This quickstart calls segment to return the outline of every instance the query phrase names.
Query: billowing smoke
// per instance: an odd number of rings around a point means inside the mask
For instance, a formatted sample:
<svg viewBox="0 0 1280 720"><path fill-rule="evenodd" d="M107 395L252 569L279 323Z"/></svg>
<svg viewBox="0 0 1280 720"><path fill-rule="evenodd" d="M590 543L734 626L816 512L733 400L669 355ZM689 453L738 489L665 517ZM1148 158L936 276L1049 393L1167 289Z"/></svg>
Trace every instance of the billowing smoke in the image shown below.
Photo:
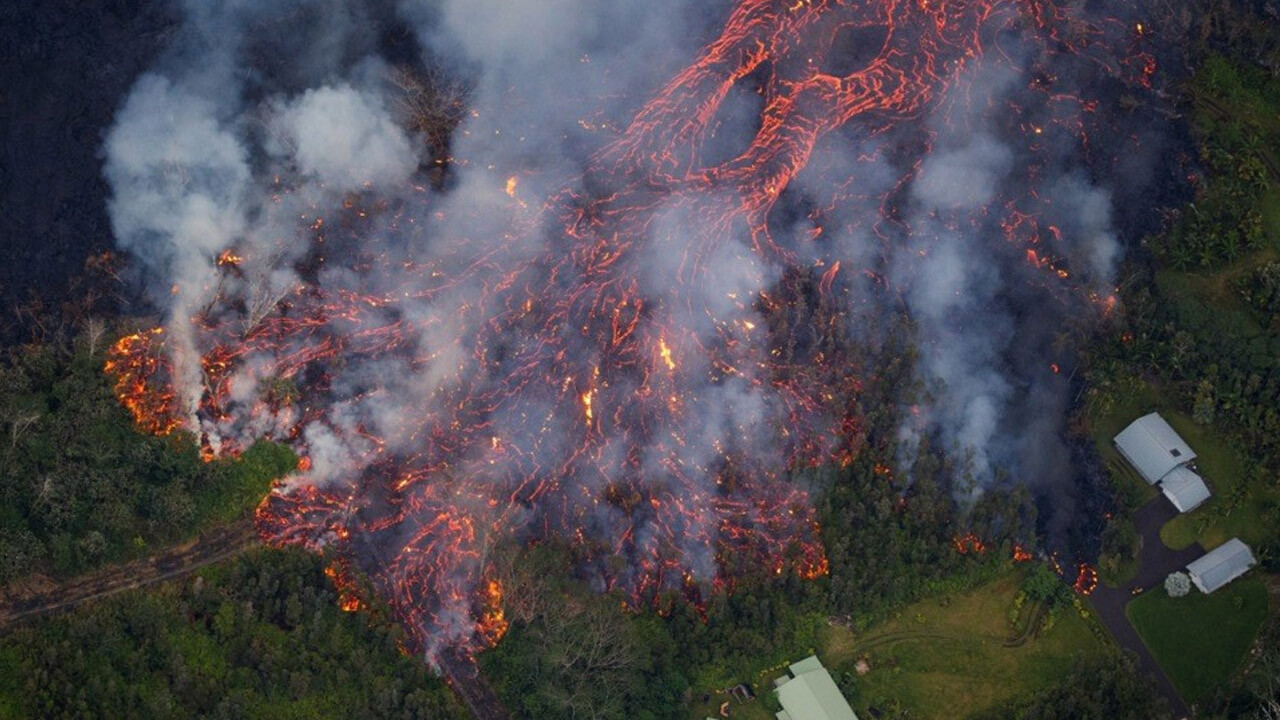
<svg viewBox="0 0 1280 720"><path fill-rule="evenodd" d="M808 576L826 571L805 492L782 479L793 468L846 460L858 449L858 347L877 344L885 308L906 307L916 330L927 400L904 411L903 451L928 434L968 459L964 499L1003 479L1068 488L1062 441L1069 359L1053 332L1066 316L1105 312L1118 250L1099 142L1095 92L1142 91L1150 72L1126 22L1038 3L982 3L560 0L536 4L475 0L192 2L170 52L130 92L104 145L114 227L167 319L161 352L180 401L165 405L212 453L234 452L263 435L294 445L305 465L276 491L261 513L262 532L275 541L330 547L367 572L400 612L424 652L490 639L480 588L500 542L557 535L572 543L593 582L641 601L665 589L696 595L744 563Z"/></svg>

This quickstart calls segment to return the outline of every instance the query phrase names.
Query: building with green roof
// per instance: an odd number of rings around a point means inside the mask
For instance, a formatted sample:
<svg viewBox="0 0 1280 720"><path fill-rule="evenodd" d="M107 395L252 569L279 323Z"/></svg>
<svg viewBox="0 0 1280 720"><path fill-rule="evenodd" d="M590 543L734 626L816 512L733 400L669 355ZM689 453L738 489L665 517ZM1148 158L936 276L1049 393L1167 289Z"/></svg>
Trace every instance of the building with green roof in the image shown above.
<svg viewBox="0 0 1280 720"><path fill-rule="evenodd" d="M780 677L775 681L776 691L783 710L776 713L777 720L858 720L856 715L837 687L832 677L816 656L811 656L789 666L789 676Z"/></svg>

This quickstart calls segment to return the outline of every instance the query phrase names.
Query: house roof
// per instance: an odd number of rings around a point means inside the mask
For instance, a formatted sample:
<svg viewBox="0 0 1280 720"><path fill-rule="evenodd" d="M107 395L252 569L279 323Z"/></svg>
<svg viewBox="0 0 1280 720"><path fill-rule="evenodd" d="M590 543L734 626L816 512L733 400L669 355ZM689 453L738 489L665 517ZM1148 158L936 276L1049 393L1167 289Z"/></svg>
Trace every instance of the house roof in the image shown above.
<svg viewBox="0 0 1280 720"><path fill-rule="evenodd" d="M784 709L775 716L781 720L857 720L856 716L831 677L815 656L811 656L790 666L791 672L794 677L777 688L779 699Z"/></svg>
<svg viewBox="0 0 1280 720"><path fill-rule="evenodd" d="M1206 594L1210 593L1232 581L1258 563L1248 546L1237 538L1233 538L1189 564L1187 568L1193 582Z"/></svg>
<svg viewBox="0 0 1280 720"><path fill-rule="evenodd" d="M1211 496L1210 491L1204 480L1192 470L1184 466L1179 466L1170 471L1160 482L1161 489L1165 495L1179 511L1185 513L1198 506Z"/></svg>
<svg viewBox="0 0 1280 720"><path fill-rule="evenodd" d="M1188 462L1195 458L1196 454L1165 420L1156 413L1151 413L1136 420L1115 437L1114 441L1119 451L1139 472L1149 484L1155 484L1177 466Z"/></svg>

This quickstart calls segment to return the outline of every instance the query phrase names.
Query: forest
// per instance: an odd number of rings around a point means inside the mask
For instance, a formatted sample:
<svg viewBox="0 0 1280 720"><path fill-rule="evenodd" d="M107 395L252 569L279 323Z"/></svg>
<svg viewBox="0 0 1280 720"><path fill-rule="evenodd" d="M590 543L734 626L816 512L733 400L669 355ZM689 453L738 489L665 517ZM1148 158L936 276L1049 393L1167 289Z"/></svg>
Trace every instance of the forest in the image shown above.
<svg viewBox="0 0 1280 720"><path fill-rule="evenodd" d="M301 551L252 551L176 584L114 597L0 637L0 718L280 718L396 718L406 720L442 720L468 717L457 701L423 663L398 652L399 629L388 621L384 606L361 616L341 611L321 557Z"/></svg>
<svg viewBox="0 0 1280 720"><path fill-rule="evenodd" d="M1006 479L971 502L957 501L965 460L926 441L908 453L898 439L904 409L918 393L910 316L885 317L889 341L864 351L863 449L849 465L795 470L789 480L811 490L830 571L815 581L735 566L731 588L702 584L696 594L660 593L639 607L619 595L602 594L571 569L583 565L572 546L552 541L494 551L509 630L477 659L490 684L513 714L531 720L688 718L694 707L715 706L715 690L747 682L818 649L831 626L857 633L896 618L913 602L953 597L1019 570L1012 559L1015 546L1038 557L1018 592L1057 611L1089 610L1041 560L1036 504L1028 489ZM1196 66L1181 91L1194 148L1189 201L1169 211L1168 226L1132 245L1119 277L1119 309L1081 343L1072 436L1082 443L1103 420L1159 398L1227 446L1242 468L1188 537L1246 518L1263 570L1280 573L1280 170L1280 42L1260 3L1224 0L1209 5L1194 30ZM187 578L93 602L51 617L0 629L0 718L43 717L463 718L467 711L421 659L405 655L388 608L375 602L359 613L342 612L322 555L258 547ZM153 437L136 432L102 369L106 349L124 327L81 319L40 321L43 327L70 328L6 350L0 366L0 592L38 579L52 583L151 554L250 515L271 484L297 463L290 449L264 441L233 460L202 462L190 436ZM984 710L972 719L1168 718L1167 710L1124 653L1110 651L1089 658L1053 683ZM1273 609L1252 654L1231 682L1198 708L1199 717L1227 720L1280 711L1280 614ZM1128 515L1142 499L1114 476L1099 565L1105 581L1121 578L1140 548ZM877 718L910 718L900 704L876 698ZM837 671L841 691L860 698L860 678ZM956 542L972 533L983 550ZM759 704L772 711L772 695L762 691Z"/></svg>

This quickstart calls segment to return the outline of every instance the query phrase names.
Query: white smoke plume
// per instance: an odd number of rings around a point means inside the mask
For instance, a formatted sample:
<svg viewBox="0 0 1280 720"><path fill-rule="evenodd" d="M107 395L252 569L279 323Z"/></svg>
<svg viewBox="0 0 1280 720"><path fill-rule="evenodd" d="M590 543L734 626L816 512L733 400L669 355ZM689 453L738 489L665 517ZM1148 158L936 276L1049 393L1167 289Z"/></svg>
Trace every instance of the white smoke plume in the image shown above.
<svg viewBox="0 0 1280 720"><path fill-rule="evenodd" d="M840 395L846 377L804 379L824 386L816 401L769 374L771 357L821 355L818 329L775 343L769 323L789 272L839 285L848 304L839 310L856 343L876 344L885 308L901 303L913 318L928 397L901 429L905 448L929 434L970 459L971 495L1002 478L1062 485L1039 461L1060 451L1066 382L1052 371L1051 324L1108 291L1119 252L1108 191L1077 146L1047 154L1034 140L1043 129L1071 139L1056 123L1064 111L1027 73L1056 78L1057 44L1003 39L999 59L942 78L937 101L896 124L874 116L819 130L812 152L770 155L756 146L771 88L733 77L706 97L667 97L690 116L649 129L676 151L631 154L615 145L647 100L684 69L742 8L768 2L573 0L515 4L493 0L304 0L210 3L188 0L174 46L126 97L103 149L118 243L136 258L169 330L168 348L188 424L215 450L235 449L264 434L294 443L310 462L287 493L326 492L352 503L317 523L316 535L335 536L335 522L370 527L376 564L448 558L443 570L418 568L392 591L431 606L409 620L437 646L467 640L472 592L498 532L532 535L571 521L585 553L598 560L629 545L634 567L600 570L593 579L604 589L651 581L667 588L714 578L720 521L729 515L775 531L767 512L787 513L794 496L756 479L750 503L730 495L732 457L771 480L787 472L787 455L807 442L805 419L839 420L857 401ZM430 148L406 124L393 74L402 66L463 81L471 93L447 148ZM643 337L644 371L612 372L618 349ZM286 395L290 382L312 394L280 411L263 412L267 386ZM413 502L425 509L389 529L363 515ZM749 212L723 213L766 184L770 224ZM237 343L242 349L224 381L200 357ZM1000 223L1030 196L1038 226L1010 230ZM678 167L712 158L717 166L683 186L669 179ZM581 320L608 314L617 342L601 342ZM734 164L754 151L765 158L748 178ZM699 103L722 106L707 127L700 127ZM675 552L688 576L652 560ZM665 514L675 504L693 509L674 525ZM395 481L375 494L367 480L383 474ZM1002 20L1034 35L1010 7ZM626 270L594 286L611 262ZM801 102L773 114L807 111ZM609 236L619 224L640 231ZM1008 121L1015 99L1021 123Z"/></svg>

